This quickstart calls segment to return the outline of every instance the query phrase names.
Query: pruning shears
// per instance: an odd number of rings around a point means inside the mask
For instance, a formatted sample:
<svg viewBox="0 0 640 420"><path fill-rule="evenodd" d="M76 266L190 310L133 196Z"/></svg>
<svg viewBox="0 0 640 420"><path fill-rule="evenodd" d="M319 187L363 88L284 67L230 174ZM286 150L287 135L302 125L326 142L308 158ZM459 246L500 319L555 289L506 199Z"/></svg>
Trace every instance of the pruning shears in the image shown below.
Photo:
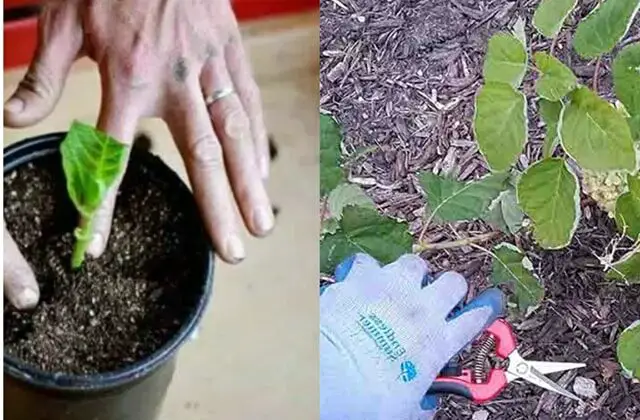
<svg viewBox="0 0 640 420"><path fill-rule="evenodd" d="M427 393L428 395L447 394L453 394L461 396L480 404L493 400L500 395L510 382L520 379L580 402L580 398L546 377L547 374L585 367L585 363L575 363L532 361L526 360L518 353L516 339L511 325L502 319L498 319L486 329L484 338L478 346L471 369L457 369L451 364L440 373ZM499 368L493 367L485 373L488 357L495 347L495 355L509 362L506 368Z"/></svg>

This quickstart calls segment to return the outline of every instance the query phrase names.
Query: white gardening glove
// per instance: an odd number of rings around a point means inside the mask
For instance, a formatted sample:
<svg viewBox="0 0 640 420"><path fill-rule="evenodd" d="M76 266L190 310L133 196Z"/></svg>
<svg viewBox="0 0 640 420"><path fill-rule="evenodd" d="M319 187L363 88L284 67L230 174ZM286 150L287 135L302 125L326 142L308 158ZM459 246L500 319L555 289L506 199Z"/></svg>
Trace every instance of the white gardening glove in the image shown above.
<svg viewBox="0 0 640 420"><path fill-rule="evenodd" d="M432 382L447 363L499 316L504 307L504 297L498 289L488 290L451 318L451 312L464 299L467 292L467 283L461 275L451 272L445 273L423 289L423 282L427 275L427 264L420 258L410 254L383 268L372 258L363 254L359 254L340 265L335 272L339 282L323 290L320 300L320 408L322 420L399 420L428 419L433 416L435 405L432 399L422 399Z"/></svg>

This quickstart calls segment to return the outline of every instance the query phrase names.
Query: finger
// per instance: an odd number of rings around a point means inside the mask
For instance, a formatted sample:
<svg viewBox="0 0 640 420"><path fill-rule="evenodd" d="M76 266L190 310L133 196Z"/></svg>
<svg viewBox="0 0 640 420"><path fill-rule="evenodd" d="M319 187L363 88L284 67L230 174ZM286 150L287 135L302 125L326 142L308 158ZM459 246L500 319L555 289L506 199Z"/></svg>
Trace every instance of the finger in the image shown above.
<svg viewBox="0 0 640 420"><path fill-rule="evenodd" d="M461 351L481 334L486 328L490 324L497 318L495 311L490 305L483 305L462 313L453 320L448 322L444 330L444 342L442 348L447 350L446 360L449 360Z"/></svg>
<svg viewBox="0 0 640 420"><path fill-rule="evenodd" d="M335 274L335 278L336 282L341 282L352 276L357 278L368 273L373 269L380 269L380 264L372 257L363 253L358 253L344 260L336 267Z"/></svg>
<svg viewBox="0 0 640 420"><path fill-rule="evenodd" d="M259 171L255 164L255 148L251 138L251 134L247 118L242 106L237 96L232 94L214 102L208 106L213 126L223 148L227 172L229 176L235 197L246 225L252 234L258 236L263 236L269 233L274 225L274 219L272 207ZM231 81L223 60L215 57L207 61L202 71L201 80L203 91L207 93L221 91L231 86Z"/></svg>
<svg viewBox="0 0 640 420"><path fill-rule="evenodd" d="M481 307L489 307L492 311L492 321L504 314L506 306L506 298L503 292L497 288L491 288L484 291L477 296L470 302L462 307L459 311L455 311L450 320L454 320L461 315L465 313Z"/></svg>
<svg viewBox="0 0 640 420"><path fill-rule="evenodd" d="M432 313L442 317L444 319L462 299L466 296L468 289L468 284L464 277L457 273L453 272L446 272L439 277L433 282L419 292L422 297L422 305Z"/></svg>
<svg viewBox="0 0 640 420"><path fill-rule="evenodd" d="M4 279L4 291L5 295L11 304L18 309L30 309L36 306L39 300L39 289L34 274L29 265L20 252L18 246L5 228L4 229L3 273Z"/></svg>
<svg viewBox="0 0 640 420"><path fill-rule="evenodd" d="M387 273L385 277L396 284L402 289L409 293L420 290L422 287L423 281L429 269L428 264L423 259L416 255L410 254L406 254L397 259L396 261L384 267L384 269Z"/></svg>
<svg viewBox="0 0 640 420"><path fill-rule="evenodd" d="M38 122L50 114L59 99L69 71L80 51L82 44L82 33L77 16L76 8L66 6L61 3L53 4L45 8L39 20L39 36L37 50L26 74L13 94L4 106L4 125L15 128L28 126Z"/></svg>
<svg viewBox="0 0 640 420"><path fill-rule="evenodd" d="M248 116L252 135L256 151L257 162L261 175L265 180L269 175L270 158L268 135L264 121L262 104L260 92L251 70L251 65L247 57L243 46L241 40L239 32L235 31L235 33L225 47L225 56L228 69L241 102Z"/></svg>
<svg viewBox="0 0 640 420"><path fill-rule="evenodd" d="M96 129L106 133L118 141L128 146L132 145L138 121L141 115L141 104L124 84L118 84L104 74L101 74L103 95ZM112 185L107 193L103 202L94 215L92 229L93 237L87 249L88 253L95 258L100 256L106 248L110 234L117 193L125 171L124 170Z"/></svg>
<svg viewBox="0 0 640 420"><path fill-rule="evenodd" d="M228 263L237 263L245 258L245 249L240 237L236 215L225 167L222 148L211 125L211 121L197 80L188 79L184 88L174 94L171 108L167 110L165 119L183 157L196 200L201 212L206 229L212 240L218 255Z"/></svg>

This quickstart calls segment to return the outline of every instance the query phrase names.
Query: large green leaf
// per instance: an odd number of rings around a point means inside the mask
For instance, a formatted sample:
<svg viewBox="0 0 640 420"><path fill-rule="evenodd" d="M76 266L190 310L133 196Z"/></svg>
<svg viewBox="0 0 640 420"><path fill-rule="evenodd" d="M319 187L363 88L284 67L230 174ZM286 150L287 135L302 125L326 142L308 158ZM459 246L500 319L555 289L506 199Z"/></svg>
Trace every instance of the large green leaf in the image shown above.
<svg viewBox="0 0 640 420"><path fill-rule="evenodd" d="M628 175L627 180L629 191L619 196L616 202L615 213L615 219L619 229L635 240L640 237L640 176L636 176Z"/></svg>
<svg viewBox="0 0 640 420"><path fill-rule="evenodd" d="M640 320L635 322L623 331L618 340L617 349L617 358L626 376L640 380Z"/></svg>
<svg viewBox="0 0 640 420"><path fill-rule="evenodd" d="M580 215L578 179L562 158L548 158L538 162L527 169L521 177L517 186L518 202L525 213L532 220L534 236L541 247L548 249L558 249L567 246L570 242L577 227Z"/></svg>
<svg viewBox="0 0 640 420"><path fill-rule="evenodd" d="M640 249L635 249L622 256L619 261L615 262L611 268L607 271L606 275L607 279L612 280L624 281L629 283L640 284Z"/></svg>
<svg viewBox="0 0 640 420"><path fill-rule="evenodd" d="M421 185L426 194L428 212L433 220L448 222L479 219L486 213L493 200L503 191L507 188L508 173L490 175L480 180L466 183L436 175L431 172L424 172L419 175Z"/></svg>
<svg viewBox="0 0 640 420"><path fill-rule="evenodd" d="M554 102L560 100L577 86L578 82L576 77L571 70L555 57L543 52L537 52L534 56L535 63L540 75L536 83L536 91L541 97Z"/></svg>
<svg viewBox="0 0 640 420"><path fill-rule="evenodd" d="M127 157L127 147L110 136L90 126L75 120L60 146L62 161L69 197L81 215L86 218L91 218L104 199L109 188L125 168Z"/></svg>
<svg viewBox="0 0 640 420"><path fill-rule="evenodd" d="M345 180L344 170L341 167L341 151L340 146L342 139L342 134L341 129L337 122L331 117L320 113L320 193L322 197L326 195Z"/></svg>
<svg viewBox="0 0 640 420"><path fill-rule="evenodd" d="M592 59L611 51L614 47L625 35L629 29L630 25L640 6L640 0L604 0L599 7L595 8L578 26L573 38L573 46L577 53L582 57L586 59Z"/></svg>
<svg viewBox="0 0 640 420"><path fill-rule="evenodd" d="M512 286L520 311L525 312L528 308L536 306L540 304L544 296L544 290L539 281L533 273L533 268L530 260L516 247L507 243L502 243L493 248L493 259L491 280L494 285L507 284Z"/></svg>
<svg viewBox="0 0 640 420"><path fill-rule="evenodd" d="M483 69L483 73L485 82L494 82L510 84L513 88L518 88L522 82L527 69L527 55L526 48L522 41L515 36L507 33L497 33L491 37L489 41Z"/></svg>
<svg viewBox="0 0 640 420"><path fill-rule="evenodd" d="M584 169L602 172L620 170L634 171L636 164L635 152L629 126L622 115L610 104L585 87L580 87L569 94L570 102L566 104L562 113L560 131L562 146L579 164Z"/></svg>
<svg viewBox="0 0 640 420"><path fill-rule="evenodd" d="M339 223L339 228L335 233L326 235L320 241L320 266L322 272L328 274L333 272L338 264L344 259L356 253L362 252L370 255L384 264L392 262L404 254L411 252L413 240L408 230L408 224L380 215L375 209L353 206L349 206L343 209L343 216Z"/></svg>
<svg viewBox="0 0 640 420"><path fill-rule="evenodd" d="M558 124L563 106L561 102L552 102L545 99L540 99L539 106L540 115L546 126L546 132L543 147L543 157L546 158L551 157L555 149L559 143L558 128Z"/></svg>
<svg viewBox="0 0 640 420"><path fill-rule="evenodd" d="M474 133L480 149L488 164L493 171L506 171L516 162L523 149L527 139L526 97L506 83L487 83L478 92L475 102L475 113L473 125Z"/></svg>
<svg viewBox="0 0 640 420"><path fill-rule="evenodd" d="M634 140L640 140L640 42L626 46L616 57L613 64L613 77L615 92L618 99L623 103L626 110L630 116L629 122Z"/></svg>
<svg viewBox="0 0 640 420"><path fill-rule="evenodd" d="M518 203L515 190L512 188L501 193L498 197L490 206L489 210L483 218L486 221L508 234L515 234L519 232L522 226L524 215Z"/></svg>
<svg viewBox="0 0 640 420"><path fill-rule="evenodd" d="M342 216L342 212L344 208L351 205L372 208L376 208L373 202L358 185L345 183L340 185L331 191L328 198L328 207L330 217L339 220Z"/></svg>
<svg viewBox="0 0 640 420"><path fill-rule="evenodd" d="M577 3L577 0L542 0L534 13L533 24L538 31L547 38L555 38L561 29L564 22Z"/></svg>

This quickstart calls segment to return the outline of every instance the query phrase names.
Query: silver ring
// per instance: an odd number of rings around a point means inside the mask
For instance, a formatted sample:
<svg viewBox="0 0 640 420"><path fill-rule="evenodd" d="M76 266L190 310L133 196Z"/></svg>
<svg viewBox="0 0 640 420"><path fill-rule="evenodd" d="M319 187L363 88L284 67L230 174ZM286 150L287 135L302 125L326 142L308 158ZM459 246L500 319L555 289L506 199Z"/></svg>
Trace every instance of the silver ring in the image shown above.
<svg viewBox="0 0 640 420"><path fill-rule="evenodd" d="M210 95L205 96L205 102L207 106L211 105L216 102L230 95L235 93L235 90L232 88L224 88L215 91Z"/></svg>

